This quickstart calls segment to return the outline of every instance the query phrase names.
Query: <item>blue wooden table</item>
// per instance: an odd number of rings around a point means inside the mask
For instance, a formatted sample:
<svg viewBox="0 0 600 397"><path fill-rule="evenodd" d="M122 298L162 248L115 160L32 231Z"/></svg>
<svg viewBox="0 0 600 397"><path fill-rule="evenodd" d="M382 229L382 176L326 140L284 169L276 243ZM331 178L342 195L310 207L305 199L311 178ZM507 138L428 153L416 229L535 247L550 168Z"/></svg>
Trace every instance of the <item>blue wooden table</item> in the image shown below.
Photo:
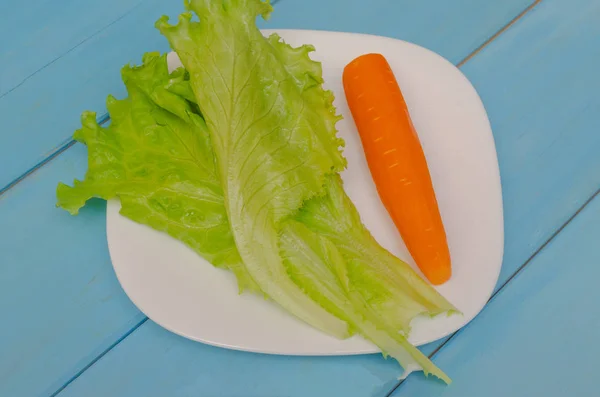
<svg viewBox="0 0 600 397"><path fill-rule="evenodd" d="M137 63L145 50L167 51L167 42L152 26L160 14L176 15L183 9L180 0L31 0L0 2L0 192L0 396L123 397L235 396L248 397L391 396L395 397L598 396L595 370L600 367L600 198L596 198L600 182L600 3L596 0L421 0L279 0L269 28L296 28L362 32L404 39L434 50L458 65L477 88L489 113L498 150L505 206L505 256L501 275L492 300L472 323L449 338L422 347L454 380L450 387L416 374L400 384L397 380L398 365L377 355L341 357L281 357L230 351L189 341L165 331L139 312L121 290L110 264L105 235L105 204L94 201L76 218L54 207L56 183L83 176L86 169L86 149L70 140L82 110L90 109L104 115L106 94L124 95L119 70L127 62Z"/></svg>

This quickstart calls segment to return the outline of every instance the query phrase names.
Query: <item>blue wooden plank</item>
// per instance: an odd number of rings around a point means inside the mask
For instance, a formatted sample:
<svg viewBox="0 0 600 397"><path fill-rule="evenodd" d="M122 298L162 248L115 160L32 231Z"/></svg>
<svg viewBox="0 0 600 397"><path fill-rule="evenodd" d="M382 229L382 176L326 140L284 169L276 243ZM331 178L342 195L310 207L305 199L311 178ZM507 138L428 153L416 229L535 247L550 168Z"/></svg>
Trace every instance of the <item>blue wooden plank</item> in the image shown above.
<svg viewBox="0 0 600 397"><path fill-rule="evenodd" d="M0 35L3 39L0 48L0 97L13 90L34 74L83 43L91 37L101 33L104 28L123 15L132 11L140 0L89 0L85 1L73 0L28 0L26 6L16 1L5 1L0 4Z"/></svg>
<svg viewBox="0 0 600 397"><path fill-rule="evenodd" d="M600 100L596 95L600 81L594 78L598 55L593 38L599 34L595 21L598 16L597 5L579 0L577 6L568 12L566 2L549 2L541 9L535 9L466 65L464 69L482 95L492 120L500 158L506 206L506 259L501 279L502 283L559 228L600 185L600 158L596 154L600 139L596 132L600 127L600 121L595 116L600 108ZM200 358L181 351L163 353L178 337L166 341L157 337L149 323L141 327L65 390L66 396L75 391L72 395L136 395L135 389L145 391L163 387L154 375L178 366L189 366L199 372L204 366ZM235 395L240 391L234 382L211 382L211 377L197 384L189 373L169 373L167 382L172 385L183 384L215 390L219 387L221 395ZM302 386L300 377L289 377L284 381L291 386L285 389L278 380L265 379L255 394L267 394L273 388L283 395L299 396L317 392L313 385ZM120 366L121 361L136 368L150 368L146 371L128 373L126 386L103 386L107 380L115 379L125 367ZM353 396L345 387L346 379L337 378L332 365L332 374L328 381L317 386L330 392L335 387ZM357 395L373 395L383 385L389 385L393 380L382 380L379 388L357 388ZM271 365L257 370L258 376L280 364L274 358ZM136 357L129 352L151 349L151 354ZM484 335L472 350L485 349ZM328 359L314 359L314 365L325 365ZM452 374L457 362L450 366L439 363ZM249 371L252 366L240 365L235 369ZM528 294L524 290L519 297L522 301ZM505 322L509 313L497 317ZM461 360L470 361L470 356L460 356ZM578 80L564 78L577 74ZM405 395L430 395L409 392ZM477 360L471 359L474 366L480 365ZM171 395L185 395L185 390ZM501 330L507 327L495 323Z"/></svg>
<svg viewBox="0 0 600 397"><path fill-rule="evenodd" d="M96 202L85 208L85 216L73 217L54 207L56 183L65 172L80 176L86 168L85 147L78 145L16 187L0 197L0 308L2 323L0 330L0 396L18 396L49 395L74 375L74 369L82 368L137 323L144 318L127 298L119 286L111 266L106 244L105 229L105 203Z"/></svg>
<svg viewBox="0 0 600 397"><path fill-rule="evenodd" d="M378 355L338 357L311 357L277 356L240 352L213 347L181 338L149 321L121 343L83 375L86 379L78 378L61 393L60 397L110 397L127 396L162 397L191 396L288 397L292 396L329 397L333 396L358 397L370 396L383 397L389 392L400 370L391 360L387 362ZM161 360L167 360L166 366Z"/></svg>
<svg viewBox="0 0 600 397"><path fill-rule="evenodd" d="M592 0L546 0L536 7L462 68L479 92L488 111L496 142L502 179L505 215L505 253L500 282L504 282L538 248L600 187L600 157L596 154L600 146L600 106L598 70L600 26L596 21L600 16L600 3Z"/></svg>
<svg viewBox="0 0 600 397"><path fill-rule="evenodd" d="M5 17L9 22L14 14L16 20L7 25L11 28L3 37L19 36L2 54L0 60L10 60L9 66L0 68L1 72L0 117L5 122L0 132L0 189L35 165L67 141L78 124L78 116L82 110L89 109L104 113L104 100L108 93L123 94L119 73L120 66L128 62L140 63L141 52L152 50L167 51L168 45L153 27L154 22L162 13L173 16L182 10L181 1L144 0L136 2L111 0L101 9L102 2L79 2L72 0L61 0L55 8L50 6L56 2L37 0L38 8L25 7L22 2L14 2ZM283 0L267 26L357 31L401 37L437 50L454 61L461 60L534 0L506 0L492 8L477 0L416 2L408 0L378 0L374 2L334 0L328 2Z"/></svg>
<svg viewBox="0 0 600 397"><path fill-rule="evenodd" d="M446 397L484 396L489 397L530 397L594 396L599 393L596 372L600 355L598 339L600 327L600 291L598 287L600 255L598 240L600 233L600 197L597 197L487 306L477 319L456 336L435 358L436 364L441 365L453 377L454 383L447 388L420 375L410 378L398 388L393 397L413 396Z"/></svg>

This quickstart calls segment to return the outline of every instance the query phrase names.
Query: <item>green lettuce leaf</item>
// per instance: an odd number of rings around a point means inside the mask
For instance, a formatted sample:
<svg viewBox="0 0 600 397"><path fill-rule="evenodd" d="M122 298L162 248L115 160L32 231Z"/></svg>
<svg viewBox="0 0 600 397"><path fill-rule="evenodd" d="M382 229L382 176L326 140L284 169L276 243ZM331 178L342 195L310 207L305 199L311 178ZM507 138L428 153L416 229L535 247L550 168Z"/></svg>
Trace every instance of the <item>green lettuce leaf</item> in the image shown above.
<svg viewBox="0 0 600 397"><path fill-rule="evenodd" d="M346 165L340 150L341 140L336 137L335 124L338 118L331 106L332 94L324 95L320 66L307 56L312 47L294 49L279 42L279 37L265 38L256 26L255 19L259 14L268 15L272 10L271 6L258 0L217 1L193 0L186 5L197 14L202 23L192 21L192 12L182 14L176 26L168 25L166 16L156 24L177 52L190 77L190 83L207 125L223 189L225 206L236 245L246 269L262 291L288 311L317 328L338 337L346 337L350 334L347 323L332 315L305 294L287 275L277 247L281 221L297 212L305 201L322 193L326 175L342 169Z"/></svg>
<svg viewBox="0 0 600 397"><path fill-rule="evenodd" d="M343 189L341 178L337 174L327 179L325 187L327 194L306 202L295 218L319 235L326 237L334 244L347 262L347 278L363 304L381 316L378 322L396 330L406 336L410 333L410 321L415 317L421 315L435 316L445 312L452 313L457 311L454 307L422 278L405 262L391 254L380 245L362 223L359 213Z"/></svg>
<svg viewBox="0 0 600 397"><path fill-rule="evenodd" d="M260 291L243 265L233 239L223 202L223 192L216 174L212 151L205 123L197 113L197 106L180 96L169 91L176 82L182 83L185 71L181 69L169 76L165 54L161 57L156 53L145 54L143 66L133 68L126 65L121 71L129 97L121 101L110 96L106 102L112 123L106 128L97 125L95 112L84 112L82 116L82 128L75 132L74 138L88 147L88 169L84 181L75 181L73 187L60 183L57 189L58 206L76 215L86 201L94 197L108 200L119 196L121 203L121 214L135 221L167 233L186 244L215 266L231 269L237 277L240 290ZM190 84L178 84L184 88Z"/></svg>
<svg viewBox="0 0 600 397"><path fill-rule="evenodd" d="M398 361L404 369L403 378L414 371L423 371L426 375L433 374L447 383L451 382L449 377L416 348L408 342L402 328L391 327L385 317L396 315L397 309L393 306L406 304L401 295L397 298L393 294L397 289L393 282L386 282L380 279L376 282L366 282L351 277L352 268L342 250L327 237L312 230L304 224L296 220L292 220L285 223L281 239L282 255L289 274L296 284L303 287L308 295L332 313L348 322L354 330L380 348L384 355L390 355ZM368 294L368 289L373 289L380 297L380 305L385 302L390 310L379 311L368 301L364 300L364 292ZM350 242L362 243L361 241L350 238Z"/></svg>
<svg viewBox="0 0 600 397"><path fill-rule="evenodd" d="M313 263L297 260L289 260L290 273L297 284L302 286L318 302L327 302L325 307L336 306L337 310L332 312L344 319L357 331L399 362L405 370L403 377L414 371L422 371L426 374L432 374L450 384L450 378L417 349L407 341L411 320L420 315L432 317L444 313L457 313L457 309L422 279L410 266L381 247L362 223L355 207L344 191L341 179L337 174L328 178L325 186L326 194L308 201L294 218L295 225L296 235L303 233L304 239L296 238L296 253L312 259ZM330 268L333 274L327 278L322 271L317 273L314 269ZM338 285L335 290L336 300L331 300L332 285L337 279ZM290 258L295 252L289 248L286 253ZM325 291L331 292L326 296L318 296ZM305 246L300 248L300 240L304 240Z"/></svg>

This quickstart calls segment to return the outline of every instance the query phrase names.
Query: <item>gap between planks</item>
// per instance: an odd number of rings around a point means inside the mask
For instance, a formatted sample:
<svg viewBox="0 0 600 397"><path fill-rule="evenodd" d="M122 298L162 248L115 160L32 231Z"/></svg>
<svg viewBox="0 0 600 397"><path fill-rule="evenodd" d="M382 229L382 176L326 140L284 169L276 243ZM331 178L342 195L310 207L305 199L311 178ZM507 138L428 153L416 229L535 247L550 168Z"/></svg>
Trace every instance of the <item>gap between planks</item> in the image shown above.
<svg viewBox="0 0 600 397"><path fill-rule="evenodd" d="M473 51L457 64L456 66L460 68L478 54L493 41L497 38L527 14L534 8L541 3L542 0L536 0L526 8L519 14L510 21L503 27L497 32Z"/></svg>
<svg viewBox="0 0 600 397"><path fill-rule="evenodd" d="M599 189L562 225L528 258L493 294L488 301L488 303L494 299L534 258L540 252L561 233L564 228L595 198L600 194L600 189ZM145 317L136 324L102 352L76 373L67 381L48 397L55 397L65 389L98 361L124 340L146 322L149 318ZM14 187L41 168L65 152L75 144L75 140L70 139L45 158L9 183L4 187L0 189L0 197ZM466 64L513 25L543 1L541 0L535 0L535 1L479 46L455 65L459 68ZM461 330L454 333L432 352L428 358L432 358L448 344ZM395 385L384 397L389 397L404 383L404 379ZM98 124L102 125L106 123L110 120L109 114L105 113L98 120ZM275 5L282 0L274 0L270 4Z"/></svg>
<svg viewBox="0 0 600 397"><path fill-rule="evenodd" d="M0 189L0 197L12 188L34 173L48 163L70 148L75 145L76 141L70 138L67 142L61 145L49 155L25 172L7 184L7 185ZM97 123L101 126L108 122L110 118L108 114L105 114L98 119L97 118Z"/></svg>
<svg viewBox="0 0 600 397"><path fill-rule="evenodd" d="M123 340L130 335L147 321L148 321L148 317L144 316L144 318L137 323L103 351L82 368L68 380L59 388L48 397L55 397L70 385L74 381L98 361L103 357Z"/></svg>
<svg viewBox="0 0 600 397"><path fill-rule="evenodd" d="M40 68L34 72L27 76L20 82L14 86L4 93L0 95L0 99L14 91L24 84L30 79L46 68L50 66L64 56L70 53L89 40L100 34L105 30L125 17L132 12L142 4L143 0L142 0L118 18L89 36L72 47L62 54L50 61Z"/></svg>

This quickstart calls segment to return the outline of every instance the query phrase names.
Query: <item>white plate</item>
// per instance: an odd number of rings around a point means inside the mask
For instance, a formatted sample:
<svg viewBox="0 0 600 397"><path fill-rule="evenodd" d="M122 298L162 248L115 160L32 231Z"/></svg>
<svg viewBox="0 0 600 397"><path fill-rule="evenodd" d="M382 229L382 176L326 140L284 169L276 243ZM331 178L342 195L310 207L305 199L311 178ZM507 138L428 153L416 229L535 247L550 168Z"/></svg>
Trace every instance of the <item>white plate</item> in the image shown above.
<svg viewBox="0 0 600 397"><path fill-rule="evenodd" d="M346 118L336 125L346 143L345 153L349 167L343 174L346 191L357 207L365 224L383 247L414 265L398 233L378 197L367 167L359 138L345 100L341 82L342 68L358 55L371 52L381 52L389 61L401 86L425 151L448 237L453 264L453 279L437 289L465 315L414 320L410 341L418 346L444 337L466 324L482 309L494 289L501 266L503 251L503 218L500 178L494 142L487 115L478 95L470 83L456 67L435 53L413 44L393 39L359 34L293 30L276 30L292 46L311 42L317 49L312 58L322 62L326 87L335 91L337 109ZM343 341L327 336L291 316L274 304L249 294L238 295L234 277L226 271L216 269L178 241L119 215L120 202L110 201L107 211L107 237L113 265L121 285L134 304L150 318L167 329L191 339L227 348L275 354L306 355L356 354L378 352L377 348L358 336ZM170 67L179 63L176 54L170 54Z"/></svg>

